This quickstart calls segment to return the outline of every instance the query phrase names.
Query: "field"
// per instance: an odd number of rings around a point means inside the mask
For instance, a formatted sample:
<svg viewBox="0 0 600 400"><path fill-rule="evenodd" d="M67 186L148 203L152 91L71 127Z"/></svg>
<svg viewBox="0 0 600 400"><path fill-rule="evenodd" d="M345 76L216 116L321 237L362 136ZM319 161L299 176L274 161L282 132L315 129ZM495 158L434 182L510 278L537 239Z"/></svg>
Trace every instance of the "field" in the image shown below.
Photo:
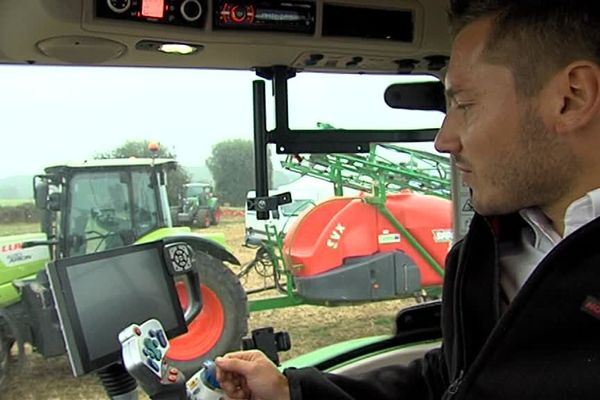
<svg viewBox="0 0 600 400"><path fill-rule="evenodd" d="M284 330L289 332L293 349L280 355L283 361L323 346L352 338L392 333L394 315L403 307L412 304L412 300L395 300L355 306L326 307L314 306L302 306L252 313L249 321L250 329L271 326L277 331ZM59 399L107 399L102 387L94 376L89 376L82 379L73 379L66 356L46 360L34 353L28 351L26 365L19 371L12 369L5 383L5 389L0 394L0 400ZM217 227L210 228L210 231L216 231L225 233L229 247L244 265L254 257L254 251L243 246L244 232L243 216L226 216ZM252 275L242 282L246 288L253 288L263 283L262 278L257 275ZM0 232L9 232L15 228L0 227Z"/></svg>
<svg viewBox="0 0 600 400"><path fill-rule="evenodd" d="M27 203L33 203L33 199L0 199L0 207L5 207L16 206Z"/></svg>
<svg viewBox="0 0 600 400"><path fill-rule="evenodd" d="M16 223L14 224L0 224L0 236L14 235L18 234L36 232L40 231L40 223Z"/></svg>

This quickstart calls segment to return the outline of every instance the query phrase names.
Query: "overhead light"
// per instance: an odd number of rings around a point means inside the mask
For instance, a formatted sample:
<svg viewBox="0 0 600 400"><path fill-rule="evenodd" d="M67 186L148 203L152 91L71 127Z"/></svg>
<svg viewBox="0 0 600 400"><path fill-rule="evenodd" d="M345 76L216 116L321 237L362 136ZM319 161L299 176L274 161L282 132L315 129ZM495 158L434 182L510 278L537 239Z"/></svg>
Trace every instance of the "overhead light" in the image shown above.
<svg viewBox="0 0 600 400"><path fill-rule="evenodd" d="M164 42L152 40L142 40L136 44L136 49L140 50L151 51L158 51L169 54L186 55L193 54L203 49L202 45L189 44Z"/></svg>
<svg viewBox="0 0 600 400"><path fill-rule="evenodd" d="M197 47L185 44L166 43L159 46L158 50L165 53L186 55L194 53L199 49Z"/></svg>

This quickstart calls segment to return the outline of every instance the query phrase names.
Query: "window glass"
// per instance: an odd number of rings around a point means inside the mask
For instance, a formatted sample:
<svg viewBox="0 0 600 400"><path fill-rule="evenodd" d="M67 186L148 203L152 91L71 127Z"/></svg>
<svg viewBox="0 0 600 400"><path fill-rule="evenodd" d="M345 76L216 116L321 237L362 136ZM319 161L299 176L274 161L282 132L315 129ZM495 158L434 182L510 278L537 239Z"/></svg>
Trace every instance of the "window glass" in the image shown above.
<svg viewBox="0 0 600 400"><path fill-rule="evenodd" d="M85 254L126 245L132 242L133 227L131 217L131 201L128 189L127 180L123 181L123 174L115 172L105 173L80 173L73 178L70 189L71 207L68 219L68 227L66 233L70 246L68 246L70 255Z"/></svg>
<svg viewBox="0 0 600 400"><path fill-rule="evenodd" d="M136 238L140 237L149 232L158 226L159 217L156 197L153 185L148 172L132 172L132 180L134 213L133 218L135 234Z"/></svg>

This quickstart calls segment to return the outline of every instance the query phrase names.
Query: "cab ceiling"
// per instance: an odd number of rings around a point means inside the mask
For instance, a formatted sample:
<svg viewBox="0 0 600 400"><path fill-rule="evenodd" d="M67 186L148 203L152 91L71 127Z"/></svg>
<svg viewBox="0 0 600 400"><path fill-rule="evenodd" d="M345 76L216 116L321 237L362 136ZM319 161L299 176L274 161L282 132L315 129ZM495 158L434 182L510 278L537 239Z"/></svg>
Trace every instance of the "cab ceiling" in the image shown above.
<svg viewBox="0 0 600 400"><path fill-rule="evenodd" d="M23 0L0 2L0 62L7 64L63 64L237 69L248 70L263 66L282 65L306 71L368 73L393 73L428 72L437 75L444 66L449 52L450 41L446 19L445 2L440 0L375 0L367 1L345 0L326 1L322 0L286 1L284 4L309 3L313 11L312 30L297 32L293 28L283 31L263 26L259 31L247 26L242 29L218 27L217 20L223 1L213 0L197 0L202 6L202 19L193 26L176 25L151 19L143 20L113 19L99 16L99 9L107 0ZM381 37L381 32L369 32L379 25L360 16L401 15L405 12L411 13L410 35L401 38ZM199 50L191 55L167 54L157 51L153 46L158 43L182 43L194 46ZM351 10L350 27L338 20L343 16L326 10ZM281 1L255 1L258 7L279 6ZM160 0L177 5L177 11L183 0ZM127 0L138 4L146 0ZM389 20L384 22L394 29ZM241 1L231 0L234 5Z"/></svg>

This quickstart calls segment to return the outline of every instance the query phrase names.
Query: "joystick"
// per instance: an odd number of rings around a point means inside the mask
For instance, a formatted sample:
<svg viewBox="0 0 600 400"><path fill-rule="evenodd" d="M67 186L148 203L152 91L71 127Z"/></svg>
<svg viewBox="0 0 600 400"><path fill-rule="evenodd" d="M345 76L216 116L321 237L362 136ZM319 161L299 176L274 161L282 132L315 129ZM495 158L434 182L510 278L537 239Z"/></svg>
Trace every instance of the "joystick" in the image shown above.
<svg viewBox="0 0 600 400"><path fill-rule="evenodd" d="M122 353L124 366L133 377L137 379L141 386L152 399L186 399L185 377L178 369L168 365L164 359L169 348L169 343L164 330L159 321L155 319L151 319L140 325L134 324L123 330L119 335L119 340L122 345Z"/></svg>
<svg viewBox="0 0 600 400"><path fill-rule="evenodd" d="M169 348L169 344L163 328L159 321L155 319L151 319L140 325L134 324L121 331L118 338L122 345L122 353L124 366L133 377L137 379L140 385L153 400L162 399L167 400L220 400L224 399L220 386L216 378L216 366L213 361L205 360L202 365L204 367L194 374L186 383L185 376L176 368L168 364L165 360L165 356Z"/></svg>

